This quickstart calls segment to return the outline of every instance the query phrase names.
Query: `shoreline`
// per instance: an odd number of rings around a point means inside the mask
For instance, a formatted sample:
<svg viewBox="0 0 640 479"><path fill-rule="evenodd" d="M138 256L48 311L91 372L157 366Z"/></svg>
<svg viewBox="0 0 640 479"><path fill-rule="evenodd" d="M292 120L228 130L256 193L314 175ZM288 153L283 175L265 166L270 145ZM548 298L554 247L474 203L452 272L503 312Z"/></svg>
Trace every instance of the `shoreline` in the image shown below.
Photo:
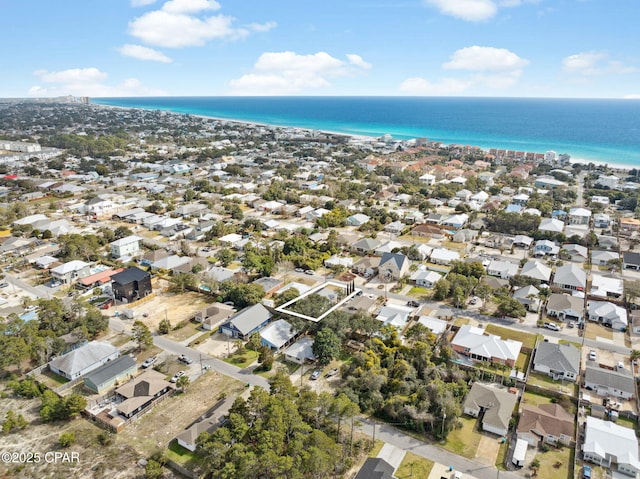
<svg viewBox="0 0 640 479"><path fill-rule="evenodd" d="M362 141L374 141L380 139L377 136L340 132L296 126L284 125L277 125L255 121L217 117L208 115L174 111L170 109L129 106L111 105L91 102L90 105L99 107L114 108L128 110L162 111L177 115L187 115L202 119L224 122L236 123L241 125L271 128L291 129L309 132L317 131L324 134L345 137ZM578 164L586 165L591 163L597 166L606 167L621 173L628 172L635 167L628 165L599 160L592 160L581 158L575 158L571 157L569 161L569 165ZM506 149L493 146L488 148L482 147L477 147L488 154L490 149ZM449 147L453 145L459 145L460 143L445 144ZM543 152L532 152L535 153L545 153ZM439 142L439 140L434 140L433 141Z"/></svg>

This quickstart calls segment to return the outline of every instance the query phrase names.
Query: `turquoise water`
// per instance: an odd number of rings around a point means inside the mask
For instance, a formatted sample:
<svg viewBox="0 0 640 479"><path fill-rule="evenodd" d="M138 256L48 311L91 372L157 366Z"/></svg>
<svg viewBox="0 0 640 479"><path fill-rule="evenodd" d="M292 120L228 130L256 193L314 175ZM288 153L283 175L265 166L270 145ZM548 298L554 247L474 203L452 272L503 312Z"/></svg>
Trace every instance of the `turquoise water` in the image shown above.
<svg viewBox="0 0 640 479"><path fill-rule="evenodd" d="M356 135L379 136L387 133L398 139L423 137L448 144L459 144L542 153L548 150L569 154L576 159L636 167L640 166L640 100L546 99L500 98L384 97L146 97L142 98L105 98L91 99L96 104L159 110L276 125L331 131Z"/></svg>

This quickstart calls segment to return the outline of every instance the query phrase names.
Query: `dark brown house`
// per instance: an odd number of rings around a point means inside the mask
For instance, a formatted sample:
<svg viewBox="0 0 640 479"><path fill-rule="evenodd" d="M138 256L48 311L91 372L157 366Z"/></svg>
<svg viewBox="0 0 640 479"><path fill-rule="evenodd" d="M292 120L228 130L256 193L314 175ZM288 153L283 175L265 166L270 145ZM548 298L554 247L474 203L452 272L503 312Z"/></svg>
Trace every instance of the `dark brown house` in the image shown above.
<svg viewBox="0 0 640 479"><path fill-rule="evenodd" d="M147 296L152 293L151 274L136 267L129 267L123 271L112 276L112 286L115 299L122 302L131 303Z"/></svg>

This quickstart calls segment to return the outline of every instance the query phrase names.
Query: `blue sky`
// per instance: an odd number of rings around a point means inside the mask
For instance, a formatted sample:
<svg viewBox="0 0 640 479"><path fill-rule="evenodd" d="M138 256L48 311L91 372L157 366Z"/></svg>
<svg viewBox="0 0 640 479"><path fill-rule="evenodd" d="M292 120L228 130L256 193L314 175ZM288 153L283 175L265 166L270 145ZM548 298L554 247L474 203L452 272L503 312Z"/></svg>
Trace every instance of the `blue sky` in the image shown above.
<svg viewBox="0 0 640 479"><path fill-rule="evenodd" d="M3 77L0 83L0 97L77 96L220 95L390 95L618 98L640 98L640 35L637 25L638 0L167 0L0 0Z"/></svg>

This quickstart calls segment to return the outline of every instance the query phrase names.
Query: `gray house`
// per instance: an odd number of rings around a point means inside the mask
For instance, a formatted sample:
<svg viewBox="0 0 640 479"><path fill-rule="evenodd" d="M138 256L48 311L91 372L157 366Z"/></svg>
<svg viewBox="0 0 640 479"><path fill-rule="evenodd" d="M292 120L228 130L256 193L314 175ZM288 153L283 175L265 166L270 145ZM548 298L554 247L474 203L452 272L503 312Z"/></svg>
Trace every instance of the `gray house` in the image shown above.
<svg viewBox="0 0 640 479"><path fill-rule="evenodd" d="M127 380L133 376L137 370L137 365L135 360L129 355L125 355L106 363L88 375L84 377L84 386L97 394L101 394L123 380Z"/></svg>
<svg viewBox="0 0 640 479"><path fill-rule="evenodd" d="M53 372L71 380L78 378L95 370L107 362L118 358L120 350L109 343L101 341L92 341L84 345L50 361L49 367Z"/></svg>
<svg viewBox="0 0 640 479"><path fill-rule="evenodd" d="M575 382L579 374L580 360L580 350L571 344L559 344L547 342L540 342L537 347L534 360L534 371L540 372L546 374L556 380L567 380Z"/></svg>
<svg viewBox="0 0 640 479"><path fill-rule="evenodd" d="M220 326L219 331L234 338L239 338L245 340L254 333L260 331L263 327L267 325L273 314L262 304L259 303L255 305L247 307L231 317L230 319Z"/></svg>
<svg viewBox="0 0 640 479"><path fill-rule="evenodd" d="M508 433L509 425L513 411L517 401L517 395L509 392L508 390L497 386L475 382L472 387L463 405L464 413L476 417L482 417L482 429L504 437Z"/></svg>
<svg viewBox="0 0 640 479"><path fill-rule="evenodd" d="M611 396L628 400L635 396L635 381L633 376L630 371L623 369L619 369L615 371L601 368L590 364L585 367L584 382L585 388L596 391L599 396Z"/></svg>

